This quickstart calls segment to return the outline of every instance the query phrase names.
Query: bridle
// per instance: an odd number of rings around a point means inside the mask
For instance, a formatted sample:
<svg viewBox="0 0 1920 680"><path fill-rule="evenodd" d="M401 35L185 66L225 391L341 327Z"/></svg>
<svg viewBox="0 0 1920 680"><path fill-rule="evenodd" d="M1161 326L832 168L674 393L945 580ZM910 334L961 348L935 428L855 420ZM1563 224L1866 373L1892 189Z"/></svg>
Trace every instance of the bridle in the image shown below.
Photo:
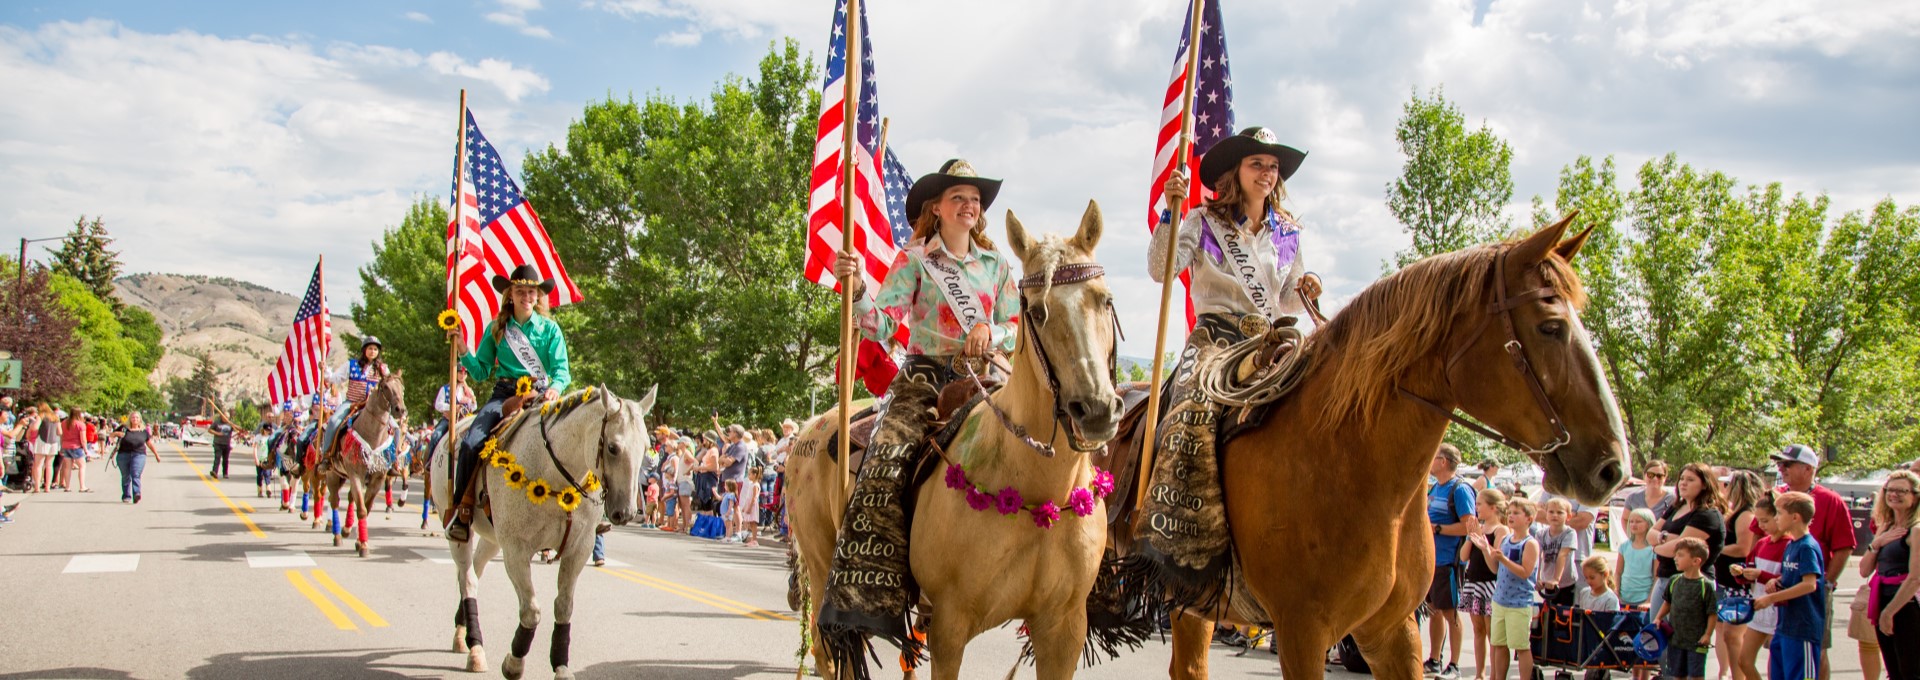
<svg viewBox="0 0 1920 680"><path fill-rule="evenodd" d="M1523 377L1539 408L1555 431L1555 439L1541 447L1532 447L1492 429L1464 418L1454 411L1402 388L1397 388L1399 395L1410 400L1479 435L1521 452L1538 463L1545 456L1570 443L1570 434L1539 377L1527 359L1513 319L1514 310L1524 304L1558 295L1558 291L1549 285L1508 297L1504 272L1509 250L1498 255L1492 270L1494 299L1484 308L1486 313L1463 343L1451 352L1443 368L1442 376L1451 391L1451 370L1484 333L1492 318L1499 317L1508 339L1503 346L1514 367Z"/></svg>
<svg viewBox="0 0 1920 680"><path fill-rule="evenodd" d="M1100 450L1105 444L1089 444L1080 432L1077 422L1070 418L1060 397L1060 385L1050 356L1040 338L1039 327L1045 323L1044 313L1039 321L1031 322L1024 317L1019 324L1035 354L1053 402L1053 431L1057 433L1062 422L1066 423L1069 445L1076 452L1084 453ZM1082 283L1104 277L1104 267L1096 263L1064 264L1023 278L1016 285L1022 291L1035 288L1048 289L1054 286ZM1032 438L1024 428L1012 422L998 405L983 399L1006 430L1046 457L1055 456L1055 447ZM1107 358L1110 377L1117 382L1117 354L1119 341L1124 340L1123 331L1110 299L1106 305L1116 338ZM968 366L968 373L980 395L985 396L984 385ZM1035 308L1022 293L1021 298L1023 317L1029 316L1024 311Z"/></svg>

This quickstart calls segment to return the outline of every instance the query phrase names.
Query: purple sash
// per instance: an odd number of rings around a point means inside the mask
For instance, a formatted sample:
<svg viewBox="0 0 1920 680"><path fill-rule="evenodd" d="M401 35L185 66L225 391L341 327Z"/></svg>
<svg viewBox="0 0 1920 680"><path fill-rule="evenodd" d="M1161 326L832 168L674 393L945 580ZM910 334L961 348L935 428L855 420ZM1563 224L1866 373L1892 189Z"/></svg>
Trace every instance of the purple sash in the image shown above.
<svg viewBox="0 0 1920 680"><path fill-rule="evenodd" d="M1269 208L1265 219L1276 254L1276 272L1282 271L1289 267L1297 255L1299 229L1298 225L1279 216L1275 210ZM1225 254L1210 225L1210 220L1202 218L1201 249L1210 256L1217 265L1224 261Z"/></svg>

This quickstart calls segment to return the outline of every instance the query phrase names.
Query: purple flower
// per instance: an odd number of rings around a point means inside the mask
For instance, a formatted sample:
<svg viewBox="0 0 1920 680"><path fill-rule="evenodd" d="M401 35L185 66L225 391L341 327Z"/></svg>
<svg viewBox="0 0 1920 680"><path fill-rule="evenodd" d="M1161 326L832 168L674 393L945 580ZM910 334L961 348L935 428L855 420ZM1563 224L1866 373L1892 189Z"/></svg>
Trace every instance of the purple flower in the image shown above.
<svg viewBox="0 0 1920 680"><path fill-rule="evenodd" d="M969 484L963 469L955 465L949 465L945 477L945 483L948 488L957 490L967 488Z"/></svg>
<svg viewBox="0 0 1920 680"><path fill-rule="evenodd" d="M972 510L979 511L983 511L993 506L994 502L994 496L982 492L975 488L969 487L965 490L967 504Z"/></svg>
<svg viewBox="0 0 1920 680"><path fill-rule="evenodd" d="M1019 511L1024 504L1024 500L1020 493L1011 485L1002 489L995 497L995 505L998 512L1003 515L1010 515Z"/></svg>
<svg viewBox="0 0 1920 680"><path fill-rule="evenodd" d="M1058 520L1060 515L1058 509L1050 500L1031 510L1034 523L1039 527L1045 529L1049 528Z"/></svg>
<svg viewBox="0 0 1920 680"><path fill-rule="evenodd" d="M1085 488L1076 488L1070 494L1068 500L1068 508L1076 514L1082 517L1088 516L1093 512L1095 499L1092 492Z"/></svg>
<svg viewBox="0 0 1920 680"><path fill-rule="evenodd" d="M1095 468L1096 473L1093 481L1090 487L1094 493L1101 497L1105 497L1109 495L1113 492L1115 485L1115 479L1111 473L1103 469Z"/></svg>

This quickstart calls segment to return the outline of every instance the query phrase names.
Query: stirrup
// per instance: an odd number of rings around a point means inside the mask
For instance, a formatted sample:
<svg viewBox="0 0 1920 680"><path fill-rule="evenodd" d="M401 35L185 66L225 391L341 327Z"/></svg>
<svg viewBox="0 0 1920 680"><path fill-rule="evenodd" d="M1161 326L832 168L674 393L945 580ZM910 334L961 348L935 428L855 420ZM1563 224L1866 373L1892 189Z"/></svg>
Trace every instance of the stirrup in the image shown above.
<svg viewBox="0 0 1920 680"><path fill-rule="evenodd" d="M465 543L469 541L471 537L469 522L466 518L456 517L446 528L446 536L448 540L460 543Z"/></svg>

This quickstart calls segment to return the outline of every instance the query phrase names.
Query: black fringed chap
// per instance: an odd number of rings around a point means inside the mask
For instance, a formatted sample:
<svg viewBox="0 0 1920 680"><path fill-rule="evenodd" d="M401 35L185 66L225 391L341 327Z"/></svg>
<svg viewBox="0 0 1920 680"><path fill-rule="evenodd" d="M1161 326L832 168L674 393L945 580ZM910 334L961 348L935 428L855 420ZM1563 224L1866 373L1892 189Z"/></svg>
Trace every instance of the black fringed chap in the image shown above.
<svg viewBox="0 0 1920 680"><path fill-rule="evenodd" d="M856 629L842 626L820 626L818 643L824 648L840 677L846 680L872 680L867 662L869 657L878 662L870 640Z"/></svg>
<svg viewBox="0 0 1920 680"><path fill-rule="evenodd" d="M534 628L526 627L517 627L512 641L511 656L515 658L523 658L529 653L535 632Z"/></svg>
<svg viewBox="0 0 1920 680"><path fill-rule="evenodd" d="M469 647L477 647L483 645L478 603L476 598L466 598L462 601L460 610L464 617L467 630L466 640Z"/></svg>
<svg viewBox="0 0 1920 680"><path fill-rule="evenodd" d="M571 623L556 623L553 628L550 649L550 666L556 669L568 665L569 659L570 635Z"/></svg>
<svg viewBox="0 0 1920 680"><path fill-rule="evenodd" d="M1156 629L1157 619L1167 603L1163 597L1151 563L1136 557L1122 558L1108 554L1100 563L1095 583L1087 600L1088 633L1083 657L1087 665L1098 663L1100 653L1109 658L1118 658L1123 646L1129 650L1138 648L1147 641Z"/></svg>

